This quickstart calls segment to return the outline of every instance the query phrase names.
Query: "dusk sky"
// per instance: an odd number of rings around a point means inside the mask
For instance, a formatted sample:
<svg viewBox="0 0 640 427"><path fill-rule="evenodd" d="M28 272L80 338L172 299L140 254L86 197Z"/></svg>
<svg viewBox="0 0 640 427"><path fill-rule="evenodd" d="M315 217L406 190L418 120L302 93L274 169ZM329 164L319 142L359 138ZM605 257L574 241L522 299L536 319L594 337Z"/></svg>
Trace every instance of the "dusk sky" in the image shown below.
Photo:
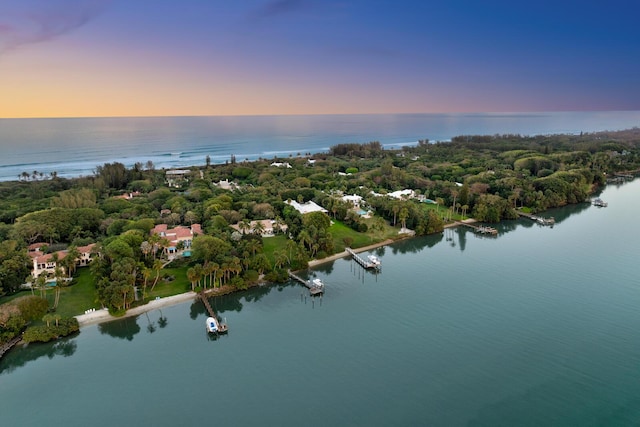
<svg viewBox="0 0 640 427"><path fill-rule="evenodd" d="M378 113L503 112L610 110L640 110L640 37L637 0L583 1L503 1L453 0L449 1L309 0L19 0L0 0L0 117L40 117Z"/></svg>

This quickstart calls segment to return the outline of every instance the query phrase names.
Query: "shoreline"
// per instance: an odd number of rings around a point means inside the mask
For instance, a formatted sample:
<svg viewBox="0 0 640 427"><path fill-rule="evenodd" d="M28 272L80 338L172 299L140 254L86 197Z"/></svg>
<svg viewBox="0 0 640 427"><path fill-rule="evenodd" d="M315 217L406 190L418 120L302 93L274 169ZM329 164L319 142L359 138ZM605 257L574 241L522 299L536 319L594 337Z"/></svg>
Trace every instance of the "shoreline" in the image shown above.
<svg viewBox="0 0 640 427"><path fill-rule="evenodd" d="M130 317L137 316L146 312L171 306L197 298L198 294L192 291L153 300L145 304L129 309L124 315L116 317L109 314L107 309L96 310L95 312L73 316L78 320L80 330L84 327ZM396 239L387 239L380 242L354 249L355 253L365 252L379 247L386 246L399 241L414 237L409 235ZM322 264L344 258L350 255L347 250L321 259L315 259L308 262L308 268L312 268ZM459 226L455 221L444 226L444 229ZM222 292L216 293L220 295L231 293L223 288L218 289ZM459 222L470 223L475 223L475 219L470 218ZM257 286L264 285L265 282L257 284ZM230 292L238 292L234 290Z"/></svg>

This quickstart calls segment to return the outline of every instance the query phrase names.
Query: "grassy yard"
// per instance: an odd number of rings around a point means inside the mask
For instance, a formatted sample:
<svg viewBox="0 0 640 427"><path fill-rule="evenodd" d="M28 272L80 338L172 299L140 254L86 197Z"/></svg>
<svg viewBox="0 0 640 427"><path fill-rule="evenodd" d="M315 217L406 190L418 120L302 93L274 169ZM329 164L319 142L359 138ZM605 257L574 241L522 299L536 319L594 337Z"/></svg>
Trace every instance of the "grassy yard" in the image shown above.
<svg viewBox="0 0 640 427"><path fill-rule="evenodd" d="M153 299L156 297L164 297L171 296L187 292L191 290L191 285L186 275L186 271L188 270L188 266L184 266L173 268L167 267L161 271L161 276L152 293L150 291L153 280L150 280L151 283L147 286L147 300ZM163 277L167 277L169 276L174 279L169 281L163 279Z"/></svg>
<svg viewBox="0 0 640 427"><path fill-rule="evenodd" d="M385 226L384 230L373 232L361 233L354 230L337 220L333 220L333 223L329 229L334 241L334 248L336 253L343 252L345 248L344 238L349 238L352 240L351 247L357 248L373 244L389 238L397 237L398 229L387 225ZM278 235L271 237L263 238L263 249L265 254L273 266L274 260L274 252L279 249L286 247L287 239L286 235Z"/></svg>
<svg viewBox="0 0 640 427"><path fill-rule="evenodd" d="M73 285L62 288L58 306L56 313L64 317L71 317L79 314L83 314L85 310L92 308L99 308L100 306L95 302L96 296L95 287L91 277L89 268L81 268L77 270ZM31 295L31 291L23 291L16 294L0 299L0 305L22 296ZM52 307L55 297L55 290L52 288L46 292L46 298L49 302ZM35 295L41 295L36 290Z"/></svg>
<svg viewBox="0 0 640 427"><path fill-rule="evenodd" d="M74 280L75 284L66 288L62 288L58 307L56 313L64 317L70 317L81 314L84 314L85 310L92 308L100 309L100 305L96 300L96 291L93 279L91 276L89 268L79 268ZM175 295L189 291L191 288L190 284L186 277L187 266L178 268L166 268L161 271L161 277L153 292L149 292L152 285L150 283L147 289L147 301L156 297L163 297ZM47 292L46 298L52 306L54 299L54 293L53 289ZM170 281L162 280L168 276L175 278ZM17 296L28 295L28 292L22 292Z"/></svg>
<svg viewBox="0 0 640 427"><path fill-rule="evenodd" d="M351 239L352 242L350 246L356 248L369 245L384 240L386 237L386 230L381 233L377 232L373 233L374 232L361 233L356 231L339 221L334 220L329 230L333 237L335 252L337 253L345 251L345 246L344 239Z"/></svg>
<svg viewBox="0 0 640 427"><path fill-rule="evenodd" d="M94 281L90 273L90 269L85 267L78 269L72 286L62 288L58 306L56 313L64 317L70 317L84 313L88 309L93 308L97 309L101 307L96 301L96 293ZM54 299L54 290L47 291L47 298L52 306Z"/></svg>
<svg viewBox="0 0 640 427"><path fill-rule="evenodd" d="M461 213L459 209L457 214L450 213L450 208L434 204L421 203L420 205L423 210L426 211L432 210L437 212L440 218L448 218L451 214L451 220L455 221L459 221L470 218L468 211L464 217L459 213Z"/></svg>

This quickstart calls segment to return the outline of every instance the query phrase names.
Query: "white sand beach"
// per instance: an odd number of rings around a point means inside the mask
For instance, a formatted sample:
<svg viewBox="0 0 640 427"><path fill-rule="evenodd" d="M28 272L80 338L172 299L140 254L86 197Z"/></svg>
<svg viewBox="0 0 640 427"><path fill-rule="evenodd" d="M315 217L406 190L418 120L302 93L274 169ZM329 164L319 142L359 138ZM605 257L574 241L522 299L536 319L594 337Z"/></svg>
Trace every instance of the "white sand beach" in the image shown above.
<svg viewBox="0 0 640 427"><path fill-rule="evenodd" d="M115 317L109 314L108 310L104 309L95 311L85 314L75 316L78 321L81 328L85 326L119 319L127 317L136 316L145 312L165 307L187 301L191 300L197 297L196 292L189 292L185 293L163 298L155 299L144 305L129 309L122 317Z"/></svg>

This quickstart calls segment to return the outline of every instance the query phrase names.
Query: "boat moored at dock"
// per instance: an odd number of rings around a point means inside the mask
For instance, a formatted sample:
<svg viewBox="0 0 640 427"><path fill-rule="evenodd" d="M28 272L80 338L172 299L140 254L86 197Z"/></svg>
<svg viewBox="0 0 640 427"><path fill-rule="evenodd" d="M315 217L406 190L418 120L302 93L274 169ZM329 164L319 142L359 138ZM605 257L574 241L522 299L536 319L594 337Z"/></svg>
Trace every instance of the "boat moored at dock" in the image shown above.
<svg viewBox="0 0 640 427"><path fill-rule="evenodd" d="M592 200L592 204L595 206L600 207L607 207L608 205L609 204L601 199L602 198L597 197Z"/></svg>
<svg viewBox="0 0 640 427"><path fill-rule="evenodd" d="M206 327L207 331L211 333L215 333L219 331L218 330L217 323L213 317L208 317L206 320Z"/></svg>
<svg viewBox="0 0 640 427"><path fill-rule="evenodd" d="M379 258L375 255L368 255L367 260L375 267L379 267L381 264L381 262Z"/></svg>
<svg viewBox="0 0 640 427"><path fill-rule="evenodd" d="M363 267L367 269L373 269L377 270L381 268L381 260L376 256L372 254L368 255L367 259L363 259L352 249L348 247L344 250L352 256L353 260Z"/></svg>

